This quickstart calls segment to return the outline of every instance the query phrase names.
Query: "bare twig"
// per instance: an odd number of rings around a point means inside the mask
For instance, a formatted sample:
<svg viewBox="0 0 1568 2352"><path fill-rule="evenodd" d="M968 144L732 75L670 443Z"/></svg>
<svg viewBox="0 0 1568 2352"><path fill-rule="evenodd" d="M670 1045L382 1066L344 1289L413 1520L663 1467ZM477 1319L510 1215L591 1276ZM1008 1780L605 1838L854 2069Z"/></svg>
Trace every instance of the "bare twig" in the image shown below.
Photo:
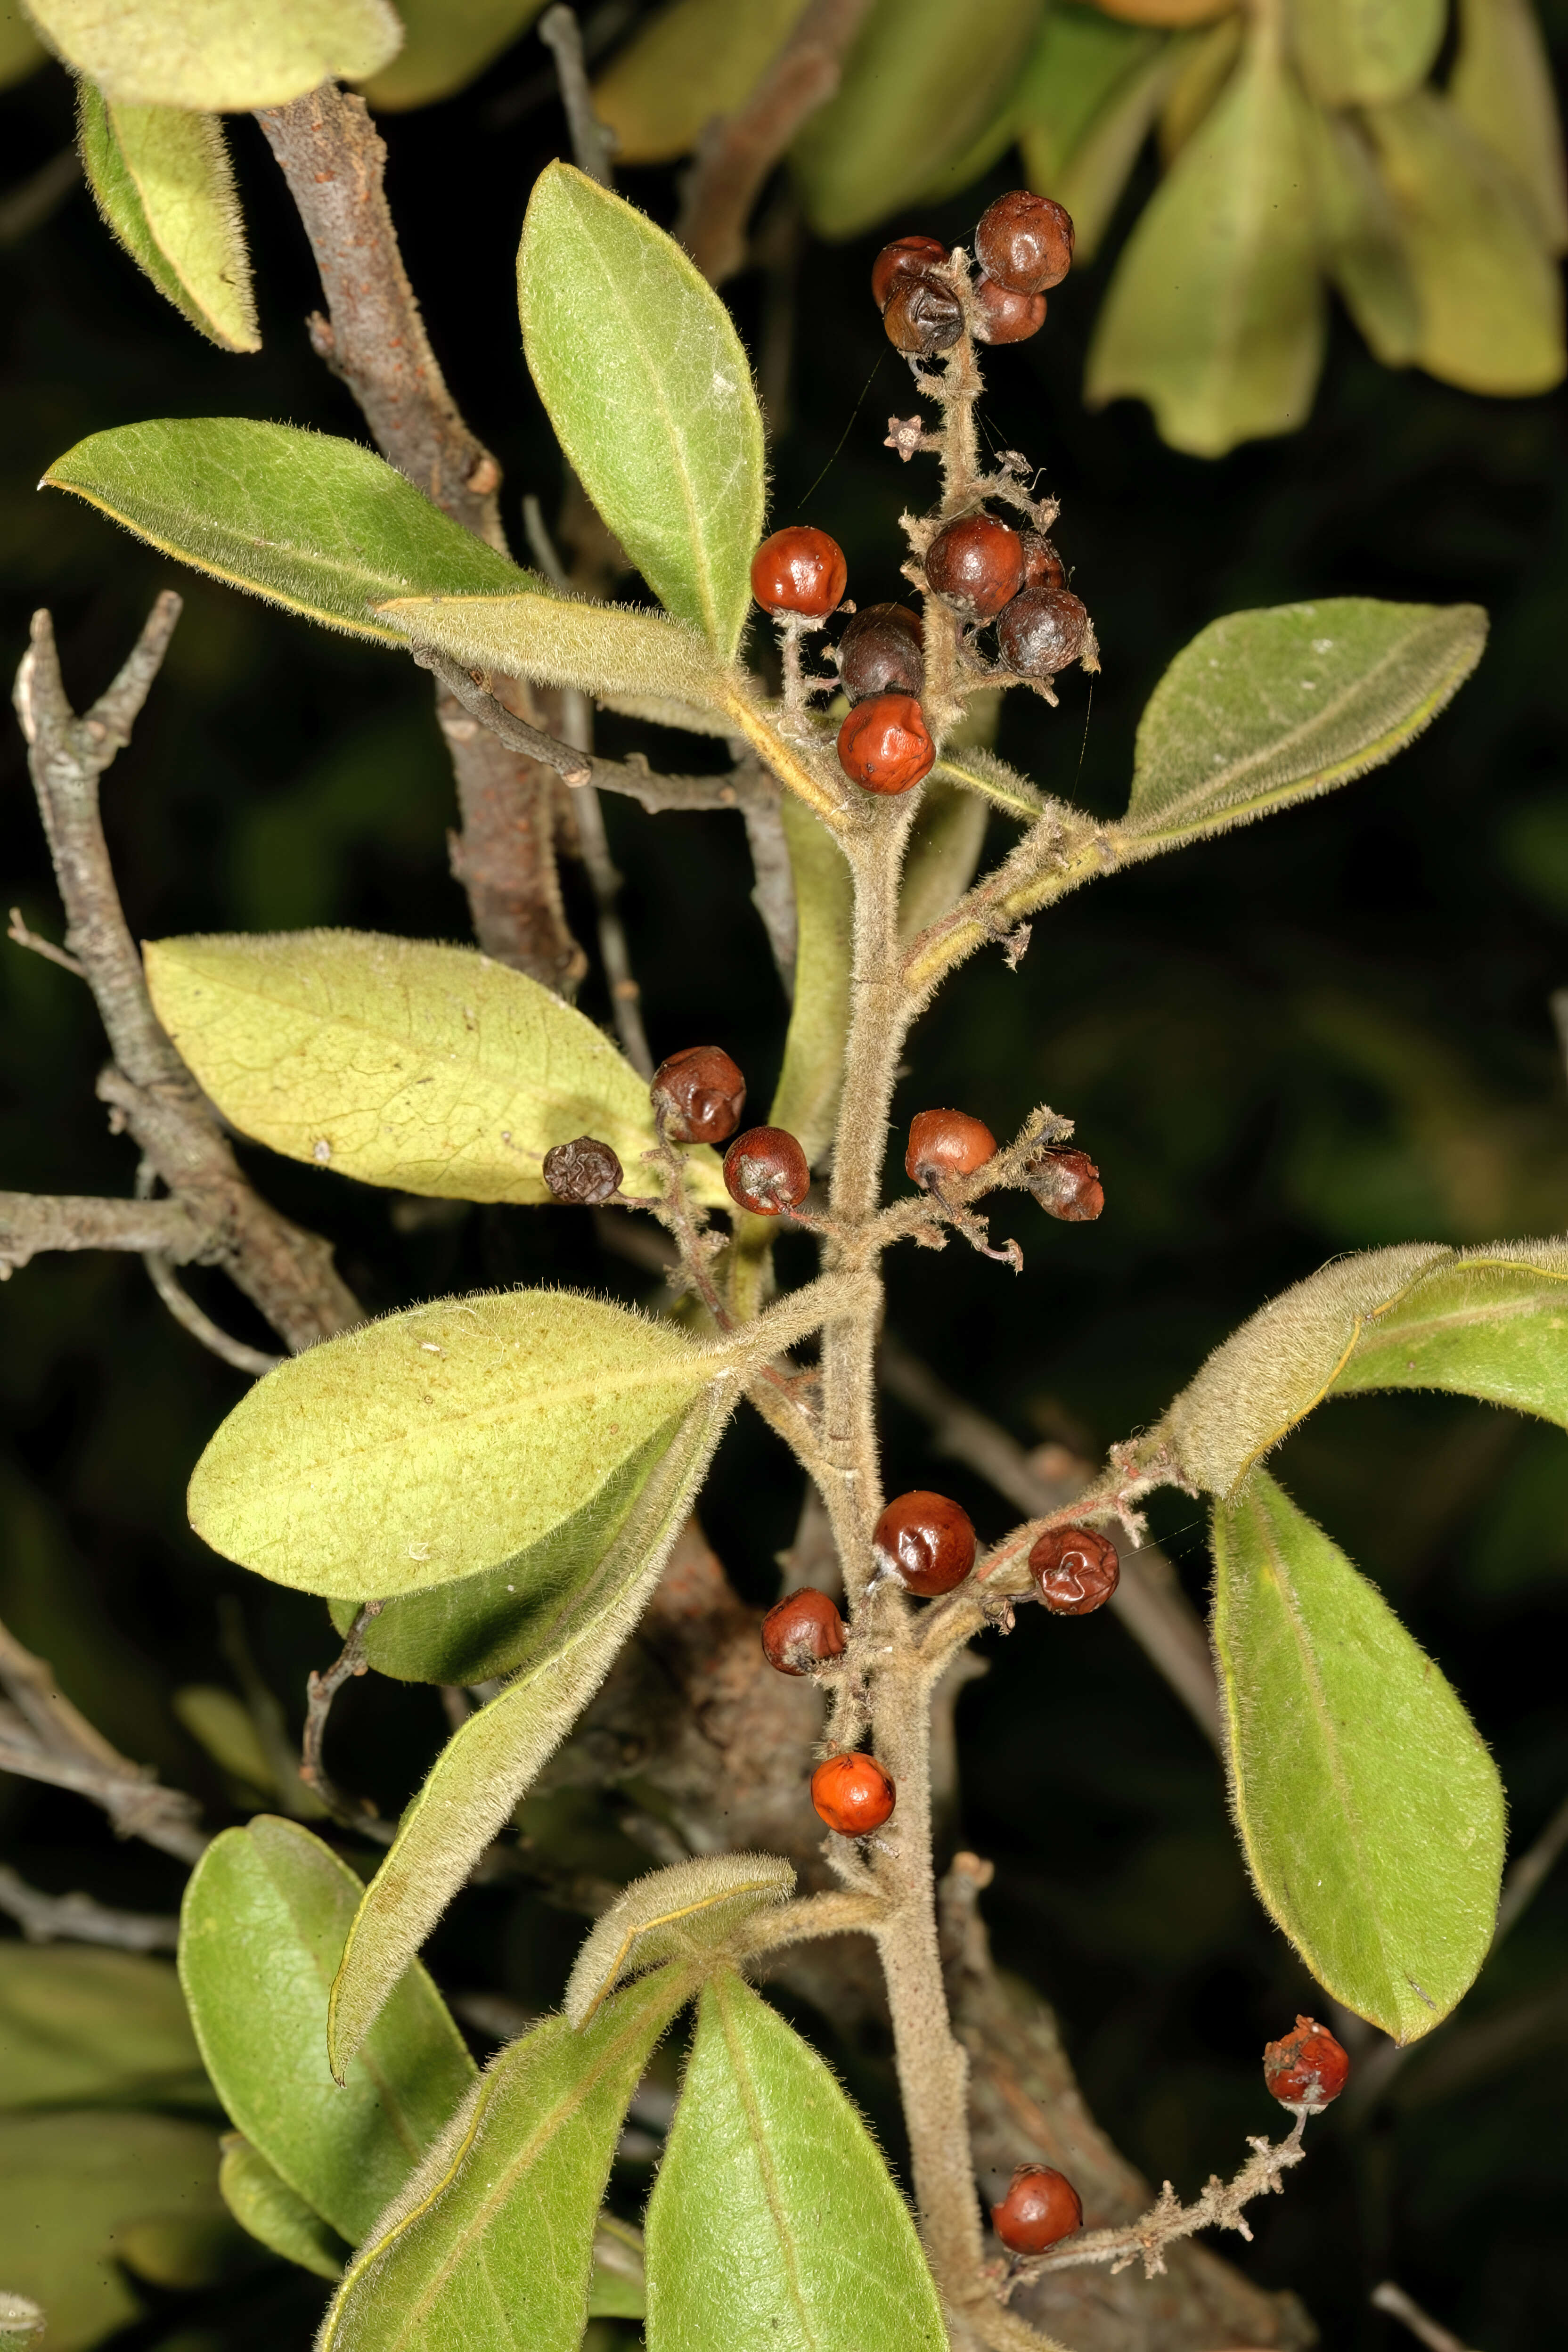
<svg viewBox="0 0 1568 2352"><path fill-rule="evenodd" d="M141 1202L89 1196L58 1196L0 1192L0 1280L43 1253L103 1249L142 1253L159 1251L172 1263L187 1263L212 1255L212 1240L178 1201Z"/></svg>
<svg viewBox="0 0 1568 2352"><path fill-rule="evenodd" d="M233 1338L205 1314L177 1280L166 1253L147 1250L142 1259L158 1297L170 1314L200 1345L237 1370L259 1378L287 1360Z"/></svg>
<svg viewBox="0 0 1568 2352"><path fill-rule="evenodd" d="M1434 2320L1394 2282L1383 2282L1373 2291L1370 2300L1374 2307L1397 2318L1432 2352L1468 2352L1468 2348L1456 2335Z"/></svg>
<svg viewBox="0 0 1568 2352"><path fill-rule="evenodd" d="M363 1646L364 1630L384 1604L375 1600L362 1606L337 1660L325 1673L310 1672L307 1685L308 1707L303 1735L300 1777L321 1800L334 1821L378 1843L391 1844L395 1826L382 1820L371 1801L339 1790L324 1766L323 1748L327 1723L336 1694L345 1682L369 1671Z"/></svg>
<svg viewBox="0 0 1568 2352"><path fill-rule="evenodd" d="M510 710L493 695L477 686L460 664L433 648L416 645L411 649L416 665L432 672L441 685L509 748L554 771L571 786L588 785L592 772L590 762L580 751L542 732ZM448 725L446 730L450 738L454 730Z"/></svg>
<svg viewBox="0 0 1568 2352"><path fill-rule="evenodd" d="M9 923L6 936L14 942L51 961L79 979L85 979L86 975L81 963L68 952L31 930L25 922L18 908L9 909Z"/></svg>
<svg viewBox="0 0 1568 2352"><path fill-rule="evenodd" d="M606 186L612 185L611 136L595 114L584 57L582 35L574 11L563 4L548 8L539 25L540 37L554 56L562 99L576 165L589 177Z"/></svg>
<svg viewBox="0 0 1568 2352"><path fill-rule="evenodd" d="M124 1911L105 1906L85 1893L73 1892L56 1897L31 1887L13 1869L0 1864L0 1908L18 1923L26 1940L37 1945L62 1939L97 1944L136 1952L172 1951L177 1948L180 1923L176 1917Z"/></svg>
<svg viewBox="0 0 1568 2352"><path fill-rule="evenodd" d="M138 1767L118 1753L60 1690L47 1664L29 1652L0 1623L0 1679L10 1703L0 1702L0 1769L81 1793L104 1810L119 1837L133 1835L189 1863L197 1859L209 1841L196 1825L197 1807L188 1794L161 1786L149 1768Z"/></svg>

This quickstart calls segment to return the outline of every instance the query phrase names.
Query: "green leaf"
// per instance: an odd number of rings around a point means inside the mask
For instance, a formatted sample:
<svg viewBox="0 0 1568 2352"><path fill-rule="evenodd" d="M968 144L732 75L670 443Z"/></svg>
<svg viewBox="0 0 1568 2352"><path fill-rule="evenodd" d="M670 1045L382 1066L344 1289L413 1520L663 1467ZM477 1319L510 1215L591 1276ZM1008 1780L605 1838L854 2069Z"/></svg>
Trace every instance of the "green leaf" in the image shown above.
<svg viewBox="0 0 1568 2352"><path fill-rule="evenodd" d="M10 1940L0 1944L0 2109L130 2103L211 2106L212 2095L189 2023L175 1969L170 1962L127 1952L67 1945L41 1948Z"/></svg>
<svg viewBox="0 0 1568 2352"><path fill-rule="evenodd" d="M160 1019L208 1095L237 1129L287 1156L383 1186L429 1196L529 1204L550 1200L541 1166L545 1151L587 1131L609 1144L624 1162L628 1192L645 1196L659 1188L640 1159L657 1144L647 1084L598 1027L537 982L471 950L364 933L322 930L267 936L219 935L151 942L143 952L149 985ZM710 1149L687 1154L688 1180L700 1201L726 1202L720 1161Z"/></svg>
<svg viewBox="0 0 1568 2352"><path fill-rule="evenodd" d="M655 1587L706 1474L733 1402L729 1383L714 1382L696 1402L593 1578L568 1596L552 1622L541 1622L537 1644L509 1685L453 1737L403 1817L395 1843L359 1906L332 1993L330 2054L338 2074L363 2041L388 1994L484 1849L512 1814L537 1774L600 1685Z"/></svg>
<svg viewBox="0 0 1568 2352"><path fill-rule="evenodd" d="M700 1856L650 1874L630 1884L601 1916L582 1948L568 1981L563 2010L574 2031L582 2029L617 1984L672 1958L684 1958L703 1969L732 1944L736 1927L760 1909L787 1901L796 1885L795 1865L779 1856L733 1853Z"/></svg>
<svg viewBox="0 0 1568 2352"><path fill-rule="evenodd" d="M1352 119L1314 109L1311 116L1314 170L1325 267L1376 358L1384 365L1402 368L1415 359L1422 339L1420 301L1397 215L1363 131Z"/></svg>
<svg viewBox="0 0 1568 2352"><path fill-rule="evenodd" d="M1352 106L1399 99L1416 89L1429 73L1442 42L1447 16L1447 0L1290 0L1290 36L1294 52L1314 97L1330 105Z"/></svg>
<svg viewBox="0 0 1568 2352"><path fill-rule="evenodd" d="M354 79L374 73L397 52L403 30L388 0L271 0L261 9L251 0L27 0L29 14L58 54L118 103L174 106L209 111L238 111L287 103L329 79Z"/></svg>
<svg viewBox="0 0 1568 2352"><path fill-rule="evenodd" d="M99 209L115 236L163 295L204 334L225 349L248 352L260 348L244 231L221 123L216 117L168 107L110 105L90 81L79 83L79 142L88 180Z"/></svg>
<svg viewBox="0 0 1568 2352"><path fill-rule="evenodd" d="M95 434L77 445L46 471L42 484L75 492L156 547L218 578L331 626L395 645L406 644L406 632L372 614L374 604L410 594L500 593L529 587L529 576L435 508L401 474L366 448L335 436L241 419L155 420Z"/></svg>
<svg viewBox="0 0 1568 2352"><path fill-rule="evenodd" d="M485 597L413 597L390 600L377 608L377 618L402 641L443 651L473 668L493 669L572 688L606 699L641 698L731 711L735 693L700 633L684 623L647 609L529 593ZM731 726L699 727L698 730L729 735Z"/></svg>
<svg viewBox="0 0 1568 2352"><path fill-rule="evenodd" d="M938 2352L948 2341L941 2308L909 2213L868 2131L824 2062L732 1971L724 1971L702 1990L695 2045L646 2219L648 2352L710 2352L714 2345L768 2346L770 2352ZM852 2230L833 2220L853 2214Z"/></svg>
<svg viewBox="0 0 1568 2352"><path fill-rule="evenodd" d="M1460 43L1447 92L1459 116L1519 178L1535 210L1543 241L1554 255L1568 248L1568 196L1562 126L1552 83L1551 63L1531 0L1459 0Z"/></svg>
<svg viewBox="0 0 1568 2352"><path fill-rule="evenodd" d="M1429 373L1467 391L1510 397L1539 393L1559 383L1566 369L1561 278L1542 236L1538 210L1522 184L1447 99L1425 89L1392 105L1369 109L1365 115L1403 231L1420 299L1422 326L1416 358Z"/></svg>
<svg viewBox="0 0 1568 2352"><path fill-rule="evenodd" d="M1168 167L1211 110L1232 71L1245 43L1246 25L1240 13L1232 13L1210 26L1179 37L1171 44L1174 70L1160 115L1159 142L1162 163Z"/></svg>
<svg viewBox="0 0 1568 2352"><path fill-rule="evenodd" d="M47 60L48 53L34 34L18 0L9 0L0 13L0 89L8 89L28 77Z"/></svg>
<svg viewBox="0 0 1568 2352"><path fill-rule="evenodd" d="M691 151L709 121L732 112L743 102L785 42L804 11L807 0L676 0L643 21L594 86L595 111L616 137L616 164L663 163Z"/></svg>
<svg viewBox="0 0 1568 2352"><path fill-rule="evenodd" d="M536 19L546 0L395 0L405 37L398 54L363 84L364 96L377 111L415 109L453 95L475 79Z"/></svg>
<svg viewBox="0 0 1568 2352"><path fill-rule="evenodd" d="M1100 313L1086 375L1086 399L1094 407L1128 394L1149 401L1163 439L1190 454L1216 457L1247 438L1294 430L1307 419L1322 356L1325 312L1318 273L1304 101L1274 48L1257 34L1215 108L1193 136L1138 221Z"/></svg>
<svg viewBox="0 0 1568 2352"><path fill-rule="evenodd" d="M644 2318L646 2312L645 2270L642 2232L605 2213L601 2213L594 2240L594 2263L588 2288L587 2316Z"/></svg>
<svg viewBox="0 0 1568 2352"><path fill-rule="evenodd" d="M1120 201L1174 80L1179 55L1173 44L1156 46L1122 80L1047 185L1041 155L1034 138L1022 142L1031 185L1052 194L1068 208L1075 223L1075 257L1085 265L1095 257L1111 226Z"/></svg>
<svg viewBox="0 0 1568 2352"><path fill-rule="evenodd" d="M233 2124L293 2193L351 2244L358 2242L443 2130L475 2077L474 2064L439 1995L420 1966L411 1961L387 1987L387 2005L340 2090L327 2068L328 1994L362 1890L356 1876L323 1843L296 1822L259 1814L246 1828L226 1830L206 1849L188 1885L183 1906L180 1971L203 2056Z"/></svg>
<svg viewBox="0 0 1568 2352"><path fill-rule="evenodd" d="M247 2233L283 2259L332 2282L340 2278L351 2247L297 2194L248 2141L237 2133L225 2137L218 2177L220 2192L229 2210Z"/></svg>
<svg viewBox="0 0 1568 2352"><path fill-rule="evenodd" d="M672 1326L576 1293L521 1291L436 1301L359 1328L282 1363L250 1390L220 1427L195 1468L188 1496L192 1526L216 1551L283 1584L336 1598L379 1597L410 1591L495 1567L583 1508L616 1472L711 1384L725 1385L735 1360L695 1346Z"/></svg>
<svg viewBox="0 0 1568 2352"><path fill-rule="evenodd" d="M797 1137L810 1164L816 1164L833 1144L843 1083L845 1042L848 1027L853 919L853 887L847 862L833 835L801 802L785 793L778 803L794 877L797 925L797 946L794 997L781 1074L768 1118Z"/></svg>
<svg viewBox="0 0 1568 2352"><path fill-rule="evenodd" d="M231 1780L255 1794L277 1793L272 1761L268 1756L253 1714L232 1691L217 1685L186 1685L174 1691L171 1704L176 1718Z"/></svg>
<svg viewBox="0 0 1568 2352"><path fill-rule="evenodd" d="M1085 138L1136 70L1164 45L1161 34L1106 16L1091 7L1053 7L1045 17L1018 110L1019 134L1030 185L1040 193L1054 194L1058 177ZM1076 252L1082 248L1083 229L1075 213Z"/></svg>
<svg viewBox="0 0 1568 2352"><path fill-rule="evenodd" d="M1232 614L1210 625L1177 656L1157 686L1141 719L1126 827L1147 854L1246 822L1360 776L1395 755L1442 709L1476 665L1484 646L1488 619L1480 607L1406 605L1363 598L1342 598Z"/></svg>
<svg viewBox="0 0 1568 2352"><path fill-rule="evenodd" d="M1489 1754L1446 1678L1405 1631L1376 1591L1264 1472L1256 1471L1243 1495L1215 1511L1215 1634L1224 1695L1234 1811L1260 1899L1329 1994L1403 2042L1421 2037L1451 2011L1477 1975L1493 1935L1504 1843L1503 1793Z"/></svg>
<svg viewBox="0 0 1568 2352"><path fill-rule="evenodd" d="M385 2214L349 2270L318 2338L317 2352L577 2352L584 2328L598 2215L624 2112L657 2042L689 1993L689 1981L679 1969L668 1969L625 1990L579 2035L560 2016L547 2019L500 2053L483 2075L438 2147Z"/></svg>
<svg viewBox="0 0 1568 2352"><path fill-rule="evenodd" d="M670 613L700 630L721 662L732 658L750 609L750 566L761 531L764 492L763 435L747 357L723 303L674 240L629 204L567 164L555 162L542 171L530 198L518 259L519 301L527 363L563 447L594 504Z"/></svg>

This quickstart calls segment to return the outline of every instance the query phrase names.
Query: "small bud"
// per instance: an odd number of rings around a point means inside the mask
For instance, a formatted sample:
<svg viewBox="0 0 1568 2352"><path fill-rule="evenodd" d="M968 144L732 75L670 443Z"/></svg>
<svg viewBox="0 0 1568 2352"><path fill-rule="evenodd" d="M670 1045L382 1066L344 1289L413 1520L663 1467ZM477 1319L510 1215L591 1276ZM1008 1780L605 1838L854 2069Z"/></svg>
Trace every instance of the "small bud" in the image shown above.
<svg viewBox="0 0 1568 2352"><path fill-rule="evenodd" d="M655 1072L649 1095L664 1135L670 1142L717 1144L734 1134L745 1103L745 1078L731 1056L718 1046L694 1046L666 1058Z"/></svg>
<svg viewBox="0 0 1568 2352"><path fill-rule="evenodd" d="M758 548L751 567L752 592L758 604L773 614L791 612L819 619L833 612L843 600L847 585L847 561L840 548L826 532L810 526L793 526L773 533Z"/></svg>
<svg viewBox="0 0 1568 2352"><path fill-rule="evenodd" d="M906 1173L924 1190L945 1178L972 1175L994 1157L997 1147L992 1131L979 1119L960 1111L943 1108L921 1111L911 1122L905 1162Z"/></svg>
<svg viewBox="0 0 1568 2352"><path fill-rule="evenodd" d="M763 1126L745 1131L731 1143L723 1164L725 1187L738 1205L760 1215L776 1216L804 1202L810 1186L809 1167L799 1141L786 1130Z"/></svg>
<svg viewBox="0 0 1568 2352"><path fill-rule="evenodd" d="M1046 1607L1054 1614L1084 1615L1097 1611L1113 1596L1120 1580L1119 1558L1114 1543L1093 1528L1079 1526L1048 1529L1037 1539L1028 1556L1028 1569Z"/></svg>
<svg viewBox="0 0 1568 2352"><path fill-rule="evenodd" d="M998 196L984 214L976 230L973 249L984 271L1005 289L1022 295L1041 294L1062 280L1071 267L1075 244L1072 219L1061 205L1024 189Z"/></svg>
<svg viewBox="0 0 1568 2352"><path fill-rule="evenodd" d="M1289 2107L1317 2111L1339 2096L1344 2088L1350 2071L1350 2057L1334 2036L1310 2018L1299 2014L1294 2032L1265 2046L1263 2067L1266 2084L1276 2099Z"/></svg>
<svg viewBox="0 0 1568 2352"><path fill-rule="evenodd" d="M923 558L926 579L930 588L971 623L992 619L1018 594L1024 576L1024 557L1018 533L1000 519L984 513L973 513L950 521L933 539Z"/></svg>
<svg viewBox="0 0 1568 2352"><path fill-rule="evenodd" d="M1104 1193L1097 1165L1082 1151L1070 1147L1051 1147L1030 1171L1028 1186L1047 1214L1066 1222L1088 1222L1097 1220L1104 1208Z"/></svg>
<svg viewBox="0 0 1568 2352"><path fill-rule="evenodd" d="M781 1672L796 1676L809 1674L814 1665L845 1654L846 1629L843 1618L829 1595L807 1586L794 1592L775 1605L763 1619L761 1629L762 1646L770 1664Z"/></svg>
<svg viewBox="0 0 1568 2352"><path fill-rule="evenodd" d="M561 1202L582 1205L596 1205L608 1200L619 1191L623 1175L622 1165L614 1150L606 1144L587 1135L552 1148L543 1156L542 1175L550 1192Z"/></svg>
<svg viewBox="0 0 1568 2352"><path fill-rule="evenodd" d="M992 2210L993 2225L1003 2245L1016 2254L1034 2255L1077 2231L1082 2225L1082 2207L1079 2194L1065 2176L1052 2167L1025 2163L1016 2168L1005 2197Z"/></svg>
<svg viewBox="0 0 1568 2352"><path fill-rule="evenodd" d="M829 1829L850 1839L862 1836L880 1827L891 1816L896 1801L896 1787L891 1778L873 1756L862 1751L832 1756L817 1768L811 1778L812 1804Z"/></svg>

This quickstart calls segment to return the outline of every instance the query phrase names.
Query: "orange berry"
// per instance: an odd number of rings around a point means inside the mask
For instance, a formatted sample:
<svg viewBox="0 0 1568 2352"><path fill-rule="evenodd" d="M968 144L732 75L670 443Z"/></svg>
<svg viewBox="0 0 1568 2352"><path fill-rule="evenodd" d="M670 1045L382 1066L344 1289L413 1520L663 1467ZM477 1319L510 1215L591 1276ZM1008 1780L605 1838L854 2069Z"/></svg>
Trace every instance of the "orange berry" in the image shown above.
<svg viewBox="0 0 1568 2352"><path fill-rule="evenodd" d="M892 1814L897 1798L894 1781L872 1755L858 1751L834 1756L817 1767L811 1780L811 1801L819 1816L830 1829L846 1837L861 1837L879 1828Z"/></svg>

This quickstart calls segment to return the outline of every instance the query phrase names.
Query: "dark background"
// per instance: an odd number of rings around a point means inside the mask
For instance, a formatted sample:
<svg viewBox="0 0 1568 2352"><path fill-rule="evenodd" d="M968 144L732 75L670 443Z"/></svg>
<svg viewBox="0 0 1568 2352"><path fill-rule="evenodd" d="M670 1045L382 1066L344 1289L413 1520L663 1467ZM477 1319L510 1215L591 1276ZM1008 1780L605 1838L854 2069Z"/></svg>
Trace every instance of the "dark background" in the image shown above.
<svg viewBox="0 0 1568 2352"><path fill-rule="evenodd" d="M1164 665L1205 621L1237 607L1351 592L1489 606L1491 647L1453 709L1394 765L1320 803L1079 894L1042 923L1018 975L985 956L961 973L916 1038L899 1109L960 1103L1005 1133L1039 1099L1071 1114L1104 1174L1109 1208L1093 1228L1052 1225L1025 1200L999 1220L1026 1248L1021 1281L958 1250L891 1268L892 1328L1021 1438L1101 1445L1153 1418L1213 1342L1269 1295L1339 1252L1400 1240L1478 1241L1568 1226L1568 1092L1546 1000L1568 977L1568 810L1561 751L1568 683L1568 446L1562 399L1491 403L1375 366L1341 316L1310 427L1208 465L1163 449L1138 405L1087 416L1078 389L1107 259L1053 293L1046 333L991 362L986 430L1038 459L1065 506L1058 538L1104 643L1104 675L1006 716L1000 749L1047 786L1110 814L1123 806L1137 714ZM174 581L187 611L134 741L106 781L107 822L128 914L138 935L331 922L463 940L467 909L446 867L451 787L425 679L410 667L180 572L75 501L32 488L47 462L97 428L161 415L245 414L363 437L351 401L311 358L300 320L318 295L303 237L253 124L233 137L257 265L265 351L235 359L200 342L109 240L82 192L0 257L7 368L0 403L0 651L15 661L34 604L52 607L78 704L106 684L157 588ZM1271 2123L1258 2053L1315 1991L1248 1892L1214 1756L1112 1618L1048 1625L1029 1613L962 1704L964 1837L999 1865L988 1909L999 1954L1056 2000L1091 2105L1131 2157L1189 2193ZM182 1493L193 1459L244 1384L174 1327L134 1260L38 1260L0 1297L0 1612L111 1738L226 1813L224 1789L168 1706L182 1684L234 1681L218 1602L232 1594L261 1669L297 1715L305 1671L336 1648L321 1609L216 1562L186 1530ZM1568 1871L1563 1872L1374 2113L1318 2126L1312 2161L1225 2252L1304 2295L1336 2347L1409 2341L1365 2307L1370 2284L1391 2274L1483 2352L1525 2352L1568 2326L1560 2250L1568 2179ZM1456 1682L1500 1759L1519 1850L1568 1790L1562 1690L1568 1458L1561 1433L1450 1400L1393 1396L1326 1408L1284 1452L1286 1483L1369 1571ZM504 463L509 524L530 489L553 512L560 465L520 356L511 269L529 183L565 137L529 39L456 101L387 121L390 195L434 340L461 407ZM789 419L774 452L773 520L813 520L842 541L860 601L899 593L897 512L931 485L879 445L910 393L865 291L872 237L802 258ZM649 817L618 802L607 810L655 1052L720 1035L767 1099L784 1023L736 822ZM477 1209L400 1233L388 1197L255 1153L258 1181L337 1243L346 1277L374 1308L463 1287L550 1277L642 1295L577 1214ZM57 968L0 945L0 1185L127 1192L133 1161L92 1097L103 1046L85 990ZM178 1902L177 1865L110 1835L79 1801L2 1781L0 1843L34 1884L155 1909ZM552 2001L580 1928L527 1896L473 1895L435 1948L444 1982ZM799 1500L794 1475L755 1423L728 1440L704 1516L740 1587L765 1600ZM444 1736L435 1695L372 1684L347 1694L340 1752L394 1811ZM273 2272L232 2301L170 2302L126 2344L304 2345L317 2288ZM0 728L4 901L54 937L60 922L16 726ZM0 100L0 152L14 184L69 138L66 79L50 68ZM1010 1515L890 1413L889 1483L948 1485L993 1537ZM1156 1517L1197 1599L1208 1571L1197 1507L1176 1500ZM1006 168L961 199L890 225L963 237ZM668 222L674 175L634 173L625 191ZM233 1329L267 1345L243 1302L216 1285L202 1296ZM896 2146L887 2084L861 2069L854 2084ZM757 280L731 289L743 331L760 328ZM645 740L657 766L692 748Z"/></svg>

